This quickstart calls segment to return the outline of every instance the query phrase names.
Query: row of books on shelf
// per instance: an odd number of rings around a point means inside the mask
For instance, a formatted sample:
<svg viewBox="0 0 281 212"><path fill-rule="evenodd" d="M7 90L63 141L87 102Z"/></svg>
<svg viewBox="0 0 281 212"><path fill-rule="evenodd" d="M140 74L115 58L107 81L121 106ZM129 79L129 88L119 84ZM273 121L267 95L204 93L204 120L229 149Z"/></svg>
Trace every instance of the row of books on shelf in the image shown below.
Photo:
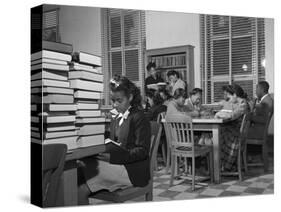
<svg viewBox="0 0 281 212"><path fill-rule="evenodd" d="M31 132L32 142L47 144L56 143L63 143L67 144L69 150L96 145L104 143L105 119L101 114L100 106L99 102L102 97L103 87L103 75L101 69L101 58L97 56L81 52L71 53L72 49L69 45L60 43L48 42L45 45L43 40L43 50L32 54L31 61Z"/></svg>
<svg viewBox="0 0 281 212"><path fill-rule="evenodd" d="M185 66L186 64L186 58L185 54L181 54L177 55L171 55L159 56L155 56L150 59L154 62L155 62L156 66L159 67L163 68L167 67L180 66Z"/></svg>

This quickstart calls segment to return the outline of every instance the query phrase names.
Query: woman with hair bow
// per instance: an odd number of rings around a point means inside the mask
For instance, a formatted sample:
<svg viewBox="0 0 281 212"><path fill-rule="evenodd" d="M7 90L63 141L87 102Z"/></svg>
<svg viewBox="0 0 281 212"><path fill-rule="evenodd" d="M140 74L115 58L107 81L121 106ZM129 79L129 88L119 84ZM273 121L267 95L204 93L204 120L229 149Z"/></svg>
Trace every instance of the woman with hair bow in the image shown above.
<svg viewBox="0 0 281 212"><path fill-rule="evenodd" d="M150 174L149 156L151 131L150 130L150 124L143 112L141 104L141 99L140 90L131 81L124 77L117 79L111 81L112 99L114 109L119 113L112 119L110 129L110 138L106 140L106 153L99 157L99 160L92 160L92 162L82 161L84 162L82 171L84 179L79 188L78 195L78 200L80 205L89 204L88 197L90 194L98 191L104 189L112 191L130 186L143 187L147 185L151 177Z"/></svg>

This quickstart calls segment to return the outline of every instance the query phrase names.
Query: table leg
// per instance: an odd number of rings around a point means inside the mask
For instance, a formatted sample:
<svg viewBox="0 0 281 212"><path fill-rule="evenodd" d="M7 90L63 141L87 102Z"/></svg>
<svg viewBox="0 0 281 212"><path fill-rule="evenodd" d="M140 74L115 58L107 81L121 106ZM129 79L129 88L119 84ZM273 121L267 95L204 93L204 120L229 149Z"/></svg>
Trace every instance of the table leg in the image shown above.
<svg viewBox="0 0 281 212"><path fill-rule="evenodd" d="M213 139L213 158L214 164L213 162L214 168L214 182L216 183L220 183L220 139L220 127L218 125L214 125L212 129Z"/></svg>
<svg viewBox="0 0 281 212"><path fill-rule="evenodd" d="M78 205L78 198L77 193L78 195L77 178L77 168L71 168L73 169L64 170L63 176L64 180L64 187L63 185L64 191L64 206L73 206Z"/></svg>

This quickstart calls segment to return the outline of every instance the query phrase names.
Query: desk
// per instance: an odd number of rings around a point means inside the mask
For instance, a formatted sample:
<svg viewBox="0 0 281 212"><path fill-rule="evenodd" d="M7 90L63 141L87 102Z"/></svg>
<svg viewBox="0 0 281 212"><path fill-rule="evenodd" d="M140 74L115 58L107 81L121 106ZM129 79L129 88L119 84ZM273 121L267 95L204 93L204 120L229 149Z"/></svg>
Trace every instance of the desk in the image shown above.
<svg viewBox="0 0 281 212"><path fill-rule="evenodd" d="M212 132L213 138L213 155L214 173L214 179L215 183L220 183L220 157L220 133L221 125L224 123L228 122L227 120L211 118L194 118L193 120L192 118L193 128L196 131L208 131ZM164 118L163 120L162 118L162 122L165 122Z"/></svg>
<svg viewBox="0 0 281 212"><path fill-rule="evenodd" d="M73 206L78 205L78 182L77 169L76 160L79 159L90 156L92 156L96 155L105 151L105 145L99 145L95 146L76 149L72 151L67 153L66 158L64 171L63 176L63 199L64 205L62 206Z"/></svg>

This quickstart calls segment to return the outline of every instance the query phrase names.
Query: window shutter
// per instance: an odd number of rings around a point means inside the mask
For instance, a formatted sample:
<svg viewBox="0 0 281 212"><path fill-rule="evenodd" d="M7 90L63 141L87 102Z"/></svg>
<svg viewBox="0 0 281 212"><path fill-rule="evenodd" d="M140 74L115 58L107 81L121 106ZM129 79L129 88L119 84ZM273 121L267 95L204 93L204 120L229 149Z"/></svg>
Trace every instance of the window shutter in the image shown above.
<svg viewBox="0 0 281 212"><path fill-rule="evenodd" d="M120 51L116 51L118 52L111 52L111 62L112 60L111 64L112 76L116 75L120 75L121 77L122 73L122 52Z"/></svg>
<svg viewBox="0 0 281 212"><path fill-rule="evenodd" d="M125 51L125 57L126 71L126 75L130 80L134 81L138 81L139 79L139 53L138 49L134 50L129 50Z"/></svg>
<svg viewBox="0 0 281 212"><path fill-rule="evenodd" d="M53 10L51 11L47 11L43 13L43 40L54 41L59 41L60 37L59 39L58 24L59 18L58 14L58 10Z"/></svg>
<svg viewBox="0 0 281 212"><path fill-rule="evenodd" d="M121 17L119 16L115 16L117 17L111 17L110 20L110 29L111 37L110 35L111 43L111 48L120 47L121 47Z"/></svg>
<svg viewBox="0 0 281 212"><path fill-rule="evenodd" d="M133 47L138 45L139 41L138 42L139 38L139 17L137 12L128 12L128 14L125 14L124 17L124 33L125 45L126 47L129 46Z"/></svg>
<svg viewBox="0 0 281 212"><path fill-rule="evenodd" d="M264 60L265 51L264 44L264 19L260 18L219 16L215 15L201 15L200 20L200 25L201 61L201 83L204 90L204 97L205 103L209 103L220 100L218 99L222 97L221 85L228 84L234 82L240 85L247 92L249 97L253 98L255 91L255 86L258 80L263 80L265 75Z"/></svg>

